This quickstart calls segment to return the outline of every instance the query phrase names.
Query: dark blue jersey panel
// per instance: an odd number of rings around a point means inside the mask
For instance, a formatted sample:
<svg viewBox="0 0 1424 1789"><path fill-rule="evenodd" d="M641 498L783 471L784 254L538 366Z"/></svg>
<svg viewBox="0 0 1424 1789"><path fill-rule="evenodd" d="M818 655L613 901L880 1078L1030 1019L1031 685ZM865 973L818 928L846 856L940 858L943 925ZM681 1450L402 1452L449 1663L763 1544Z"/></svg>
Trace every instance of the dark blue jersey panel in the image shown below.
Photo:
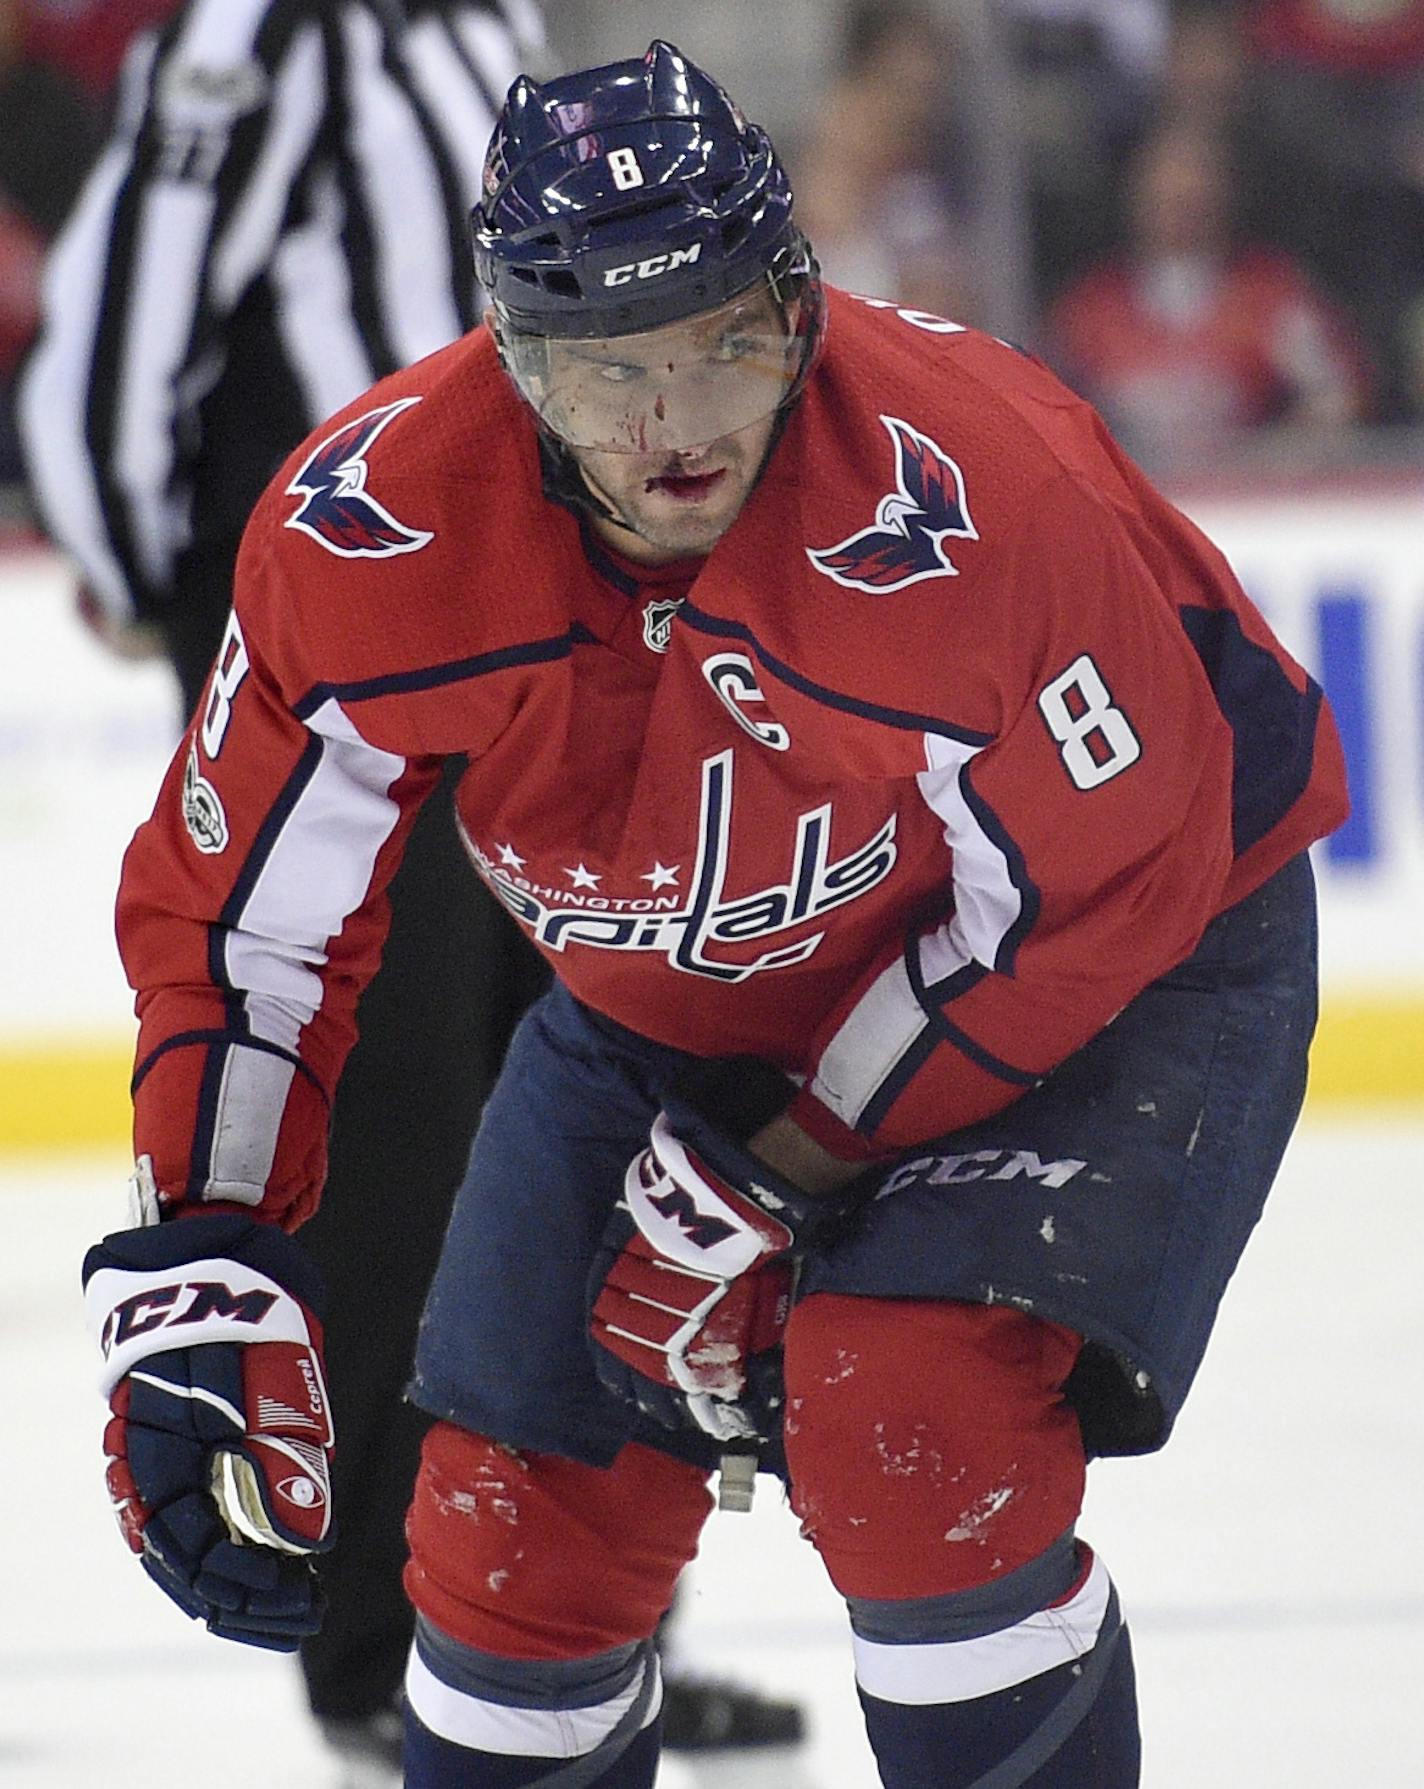
<svg viewBox="0 0 1424 1789"><path fill-rule="evenodd" d="M1272 652L1244 637L1239 618L1229 611L1190 606L1179 609L1180 621L1207 674L1222 713L1234 733L1234 755L1232 800L1234 852L1238 857L1270 832L1304 793L1311 777L1322 691L1310 678L1302 692L1296 689Z"/></svg>

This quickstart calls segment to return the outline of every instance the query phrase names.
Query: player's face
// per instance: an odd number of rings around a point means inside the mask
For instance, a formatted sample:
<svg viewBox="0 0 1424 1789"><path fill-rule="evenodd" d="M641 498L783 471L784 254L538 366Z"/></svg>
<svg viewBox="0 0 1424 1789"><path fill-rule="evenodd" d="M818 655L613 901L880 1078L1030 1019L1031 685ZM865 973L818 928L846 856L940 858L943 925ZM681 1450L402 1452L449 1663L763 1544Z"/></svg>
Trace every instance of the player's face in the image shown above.
<svg viewBox="0 0 1424 1789"><path fill-rule="evenodd" d="M707 312L648 332L592 339L524 338L507 333L500 338L506 368L544 423L571 451L591 488L626 522L636 541L620 528L604 530L624 551L650 561L706 553L727 530L749 495L773 433L775 414L794 384L804 348L796 333L797 308L784 309L764 283Z"/></svg>

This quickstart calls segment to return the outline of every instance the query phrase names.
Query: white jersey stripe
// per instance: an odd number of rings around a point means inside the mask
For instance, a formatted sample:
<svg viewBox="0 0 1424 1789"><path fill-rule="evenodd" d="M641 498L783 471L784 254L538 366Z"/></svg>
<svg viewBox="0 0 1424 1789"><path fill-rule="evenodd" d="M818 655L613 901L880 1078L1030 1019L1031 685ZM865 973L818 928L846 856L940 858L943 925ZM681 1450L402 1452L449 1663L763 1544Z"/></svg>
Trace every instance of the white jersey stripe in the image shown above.
<svg viewBox="0 0 1424 1789"><path fill-rule="evenodd" d="M903 959L884 970L851 1011L822 1054L810 1084L810 1093L848 1126L854 1127L871 1100L926 1029L928 1019L913 990Z"/></svg>
<svg viewBox="0 0 1424 1789"><path fill-rule="evenodd" d="M192 324L192 296L200 287L215 204L212 192L198 186L172 183L150 186L143 198L134 271L132 306L136 324L126 335L118 377L120 398L111 478L129 505L135 549L142 577L160 588L169 582L174 557L187 537L186 504L169 496L175 451L174 426Z"/></svg>
<svg viewBox="0 0 1424 1789"><path fill-rule="evenodd" d="M336 700L330 698L311 716L310 729L321 741L320 761L289 812L223 944L223 967L229 986L241 995L252 1035L297 1053L302 1030L320 1008L324 990L316 967L327 962L327 944L367 897L378 854L393 832L400 810L388 792L405 767L405 759L366 744ZM283 1112L296 1068L288 1057L234 1043L224 1057L201 1199L259 1205L275 1158Z"/></svg>
<svg viewBox="0 0 1424 1789"><path fill-rule="evenodd" d="M364 742L338 702L329 698L308 720L309 729L323 741L320 761L285 821L236 920L236 926L294 965L325 963L327 943L366 899L378 854L395 828L400 809L388 792L405 767L405 759ZM228 971L260 959L260 951L244 957L241 950L227 959Z"/></svg>
<svg viewBox="0 0 1424 1789"><path fill-rule="evenodd" d="M543 47L541 21L530 7L508 6L504 9L514 30L512 34L492 17L468 14L453 21L453 29L466 48L474 64L480 71L494 101L502 105L508 89L521 69L529 66L531 53L536 61ZM522 54L515 48L518 41L527 46Z"/></svg>
<svg viewBox="0 0 1424 1789"><path fill-rule="evenodd" d="M812 1094L845 1124L855 1127L913 1047L920 1043L930 1022L926 1008L935 988L976 963L989 970L995 967L1003 942L1021 916L1023 903L1004 850L987 834L965 796L962 775L982 747L935 735L925 735L926 768L916 779L927 806L943 821L955 909L949 921L915 941L917 976L927 995L923 1004L903 961L886 968L856 1004L823 1051L809 1086Z"/></svg>
<svg viewBox="0 0 1424 1789"><path fill-rule="evenodd" d="M532 0L500 0L500 10L512 36L501 42L501 34L493 21L479 18L457 25L457 29L472 42L477 62L488 57L493 69L508 67L504 85L497 90L496 97L502 101L506 87L521 67L527 67L541 59L545 48L543 19ZM514 44L523 45L523 60L514 55Z"/></svg>
<svg viewBox="0 0 1424 1789"><path fill-rule="evenodd" d="M475 116L471 82L450 33L433 16L413 21L406 42L406 53L424 99L439 122L453 162L457 166L463 191L479 193L485 152L494 123L494 115ZM516 72L507 35L496 26L489 33L488 53L475 64L490 80L492 91L501 97Z"/></svg>
<svg viewBox="0 0 1424 1789"><path fill-rule="evenodd" d="M255 178L247 179L237 217L224 219L219 210L220 185L185 176L154 177L144 190L132 256L133 286L119 375L120 399L111 477L127 500L139 573L153 588L167 588L190 528L184 495L170 496L181 439L179 420L221 376L222 359L192 360L195 312L201 304L224 313L241 294L282 222L287 196L275 183L289 184L309 147L319 120L318 33L298 34L297 85L279 75L281 113L269 112L268 130L278 149L274 160L267 144ZM171 145L192 145L194 153L226 156L232 130L246 112L266 100L265 78L252 59L254 40L271 7L262 0L207 0L191 9L157 89L152 111L166 156ZM233 98L211 101L189 90L188 71L232 79ZM237 71L245 70L253 84L245 95Z"/></svg>
<svg viewBox="0 0 1424 1789"><path fill-rule="evenodd" d="M307 159L322 118L325 102L322 51L319 33L313 27L296 34L273 84L268 135L214 251L210 279L210 299L221 313L230 311L271 255L286 217L292 186Z"/></svg>
<svg viewBox="0 0 1424 1789"><path fill-rule="evenodd" d="M78 561L82 576L108 610L121 619L206 590L184 553L190 537L235 544L267 473L305 434L384 374L453 340L473 322L473 257L463 252L464 208L479 199L481 159L491 126L490 93L502 96L520 54L501 16L470 0L413 14L377 0L191 0L163 48L156 34L138 39L125 64L116 132L96 165L47 265L41 334L21 385L17 408L31 483L50 534ZM251 412L251 435L217 438ZM196 478L200 463L223 475Z"/></svg>
<svg viewBox="0 0 1424 1789"><path fill-rule="evenodd" d="M25 441L29 475L43 505L46 526L81 563L90 588L113 613L127 614L130 604L126 575L111 547L93 459L85 438L86 395L91 378L113 204L131 165L128 145L114 145L102 155L45 267L42 290L46 326L31 357L17 399L17 419Z"/></svg>
<svg viewBox="0 0 1424 1789"><path fill-rule="evenodd" d="M251 54L256 34L270 6L270 0L198 0L190 8L179 40L173 51L177 66L192 66L215 70L227 70Z"/></svg>
<svg viewBox="0 0 1424 1789"><path fill-rule="evenodd" d="M922 984L928 989L946 981L973 963L975 959L966 938L957 912L947 924L922 935L918 942L918 960Z"/></svg>
<svg viewBox="0 0 1424 1789"><path fill-rule="evenodd" d="M1095 1647L1109 1602L1110 1579L1102 1563L1096 1558L1084 1584L1068 1602L1039 1612L1006 1629L969 1640L923 1644L886 1644L852 1636L857 1682L870 1696L907 1707L962 1702L1002 1692L1060 1666L1080 1659Z"/></svg>
<svg viewBox="0 0 1424 1789"><path fill-rule="evenodd" d="M316 959L317 954L292 947L274 948L270 942L242 932L232 932L225 941L225 962L230 983L245 992L244 1009L251 1036L298 1055L302 1030L311 1021L320 1003L320 980L313 970L303 967L304 961ZM276 988L291 989L277 994Z"/></svg>
<svg viewBox="0 0 1424 1789"><path fill-rule="evenodd" d="M312 182L312 219L284 237L272 259L271 275L277 300L276 325L310 416L328 416L343 406L352 394L376 382L378 371L354 314L350 270L341 241L342 199L334 177L328 170Z"/></svg>
<svg viewBox="0 0 1424 1789"><path fill-rule="evenodd" d="M944 836L953 854L953 882L957 941L953 950L994 969L1002 943L1022 914L1022 896L1014 883L1005 853L987 834L965 798L961 780L966 767L982 748L935 735L924 738L928 769L918 775L917 782L925 802L944 823Z"/></svg>

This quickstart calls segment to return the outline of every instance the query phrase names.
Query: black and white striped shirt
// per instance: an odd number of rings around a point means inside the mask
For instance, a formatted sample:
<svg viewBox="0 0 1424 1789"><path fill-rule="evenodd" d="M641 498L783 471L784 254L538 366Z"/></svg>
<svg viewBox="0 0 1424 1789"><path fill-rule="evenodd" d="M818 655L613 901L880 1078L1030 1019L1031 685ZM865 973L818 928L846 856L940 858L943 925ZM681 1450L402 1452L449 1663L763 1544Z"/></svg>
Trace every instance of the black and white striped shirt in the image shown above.
<svg viewBox="0 0 1424 1789"><path fill-rule="evenodd" d="M475 298L466 229L494 116L513 76L539 46L539 20L528 0L189 0L164 30L135 44L125 68L116 127L46 268L43 329L23 381L19 416L32 487L50 535L72 555L101 606L117 618L149 615L183 595L186 568L229 562L248 510L285 454L315 425L378 378L448 342L473 323Z"/></svg>

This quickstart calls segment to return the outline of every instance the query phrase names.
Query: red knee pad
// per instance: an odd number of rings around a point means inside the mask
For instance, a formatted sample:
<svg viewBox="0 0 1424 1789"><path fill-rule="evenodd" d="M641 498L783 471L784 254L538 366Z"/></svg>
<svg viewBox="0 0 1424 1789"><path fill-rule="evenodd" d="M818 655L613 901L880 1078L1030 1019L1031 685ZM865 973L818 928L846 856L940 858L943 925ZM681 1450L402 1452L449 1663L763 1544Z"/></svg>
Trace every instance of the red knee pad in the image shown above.
<svg viewBox="0 0 1424 1789"><path fill-rule="evenodd" d="M678 1575L692 1557L711 1502L704 1472L648 1448L629 1444L607 1470L551 1455L514 1452L448 1423L438 1423L427 1435L406 1531L412 1554L404 1578L411 1603L444 1633L473 1647L512 1659L582 1658L651 1635L671 1600Z"/></svg>
<svg viewBox="0 0 1424 1789"><path fill-rule="evenodd" d="M842 1595L886 1599L947 1594L985 1584L1036 1557L1075 1522L1081 1506L1086 1466L1077 1420L1060 1393L1082 1343L1077 1333L1006 1307L817 1294L797 1305L786 1334L786 1445L794 1508Z"/></svg>

